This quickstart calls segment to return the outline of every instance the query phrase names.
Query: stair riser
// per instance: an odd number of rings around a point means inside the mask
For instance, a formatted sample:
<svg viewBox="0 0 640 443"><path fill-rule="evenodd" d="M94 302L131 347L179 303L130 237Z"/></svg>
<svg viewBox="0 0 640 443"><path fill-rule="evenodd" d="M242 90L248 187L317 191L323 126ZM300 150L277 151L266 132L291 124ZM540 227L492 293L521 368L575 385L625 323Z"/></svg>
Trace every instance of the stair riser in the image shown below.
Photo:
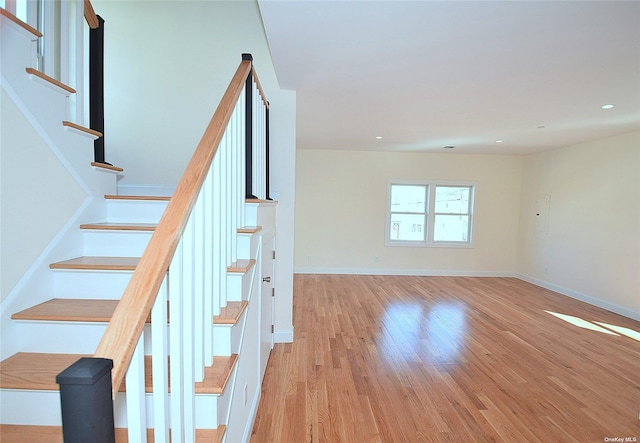
<svg viewBox="0 0 640 443"><path fill-rule="evenodd" d="M79 271L57 270L53 272L54 286L54 292L53 296L60 298L78 298L101 299L120 299L121 296L131 278L132 271Z"/></svg>
<svg viewBox="0 0 640 443"><path fill-rule="evenodd" d="M84 255L89 256L141 256L145 249L153 233L145 231L110 231L92 230L83 232L84 246Z"/></svg>
<svg viewBox="0 0 640 443"><path fill-rule="evenodd" d="M73 270L54 270L54 297L60 298L116 299L120 299L132 275L132 271L95 271ZM252 270L246 273L227 273L227 301L239 301L246 300L246 292L250 286Z"/></svg>
<svg viewBox="0 0 640 443"><path fill-rule="evenodd" d="M246 234L238 234L237 241L237 254L239 259L248 259L252 257L251 253L252 249L252 238L256 235Z"/></svg>
<svg viewBox="0 0 640 443"><path fill-rule="evenodd" d="M205 429L211 429L218 427L218 405L220 396L207 394L197 394L195 397L195 420L196 428ZM116 396L116 400L114 404L114 418L116 427L127 427L127 420L126 395L121 393ZM147 427L151 429L154 425L153 414L153 398L152 394L145 394L147 417Z"/></svg>
<svg viewBox="0 0 640 443"><path fill-rule="evenodd" d="M244 216L245 226L271 226L275 218L276 204L266 204L260 205L256 203L246 203Z"/></svg>
<svg viewBox="0 0 640 443"><path fill-rule="evenodd" d="M243 321L244 315L237 325L214 325L214 354L217 356L229 356L235 353L238 353L240 349L241 334L242 330L239 324Z"/></svg>
<svg viewBox="0 0 640 443"><path fill-rule="evenodd" d="M59 353L82 354L93 355L108 323L90 322L17 321L16 320L15 331L21 338L21 352ZM241 328L237 325L211 325L214 329L214 338L213 351L215 356L228 356L239 351ZM144 347L144 355L151 355L151 344L152 338L150 325L145 325L144 331L145 342ZM82 329L81 335L77 332Z"/></svg>
<svg viewBox="0 0 640 443"><path fill-rule="evenodd" d="M16 321L16 332L21 333L22 341L20 351L27 352L83 354L92 355L95 351L106 329L107 323L91 322L63 322L41 321ZM145 325L144 330L145 338L144 351L145 355L151 355L151 340L150 325Z"/></svg>
<svg viewBox="0 0 640 443"><path fill-rule="evenodd" d="M244 220L244 226L259 226L258 219L258 205L253 203L245 203Z"/></svg>
<svg viewBox="0 0 640 443"><path fill-rule="evenodd" d="M63 353L92 355L94 352L106 328L106 323L80 323L70 322L60 323L46 322L16 321L16 331L22 334L21 352Z"/></svg>
<svg viewBox="0 0 640 443"><path fill-rule="evenodd" d="M2 389L0 392L0 409L2 412L2 424L8 424L31 425L44 425L61 426L60 398L58 391L28 391L8 389Z"/></svg>
<svg viewBox="0 0 640 443"><path fill-rule="evenodd" d="M61 426L61 419L59 391L31 391L2 389L0 397L0 408L2 412L2 424L34 425ZM219 415L218 406L220 396L209 394L196 394L195 399L195 411L196 428L205 429L217 428ZM119 393L114 403L114 418L116 427L127 427L126 406L126 397L125 393ZM152 415L153 407L153 399L152 394L145 394L147 414L147 427L153 427L153 419Z"/></svg>
<svg viewBox="0 0 640 443"><path fill-rule="evenodd" d="M123 200L107 200L107 222L121 222L154 223L158 223L168 203L165 201L141 201L137 200L133 201Z"/></svg>
<svg viewBox="0 0 640 443"><path fill-rule="evenodd" d="M248 289L251 283L252 269L251 269L246 273L227 273L227 301L242 301L247 299Z"/></svg>

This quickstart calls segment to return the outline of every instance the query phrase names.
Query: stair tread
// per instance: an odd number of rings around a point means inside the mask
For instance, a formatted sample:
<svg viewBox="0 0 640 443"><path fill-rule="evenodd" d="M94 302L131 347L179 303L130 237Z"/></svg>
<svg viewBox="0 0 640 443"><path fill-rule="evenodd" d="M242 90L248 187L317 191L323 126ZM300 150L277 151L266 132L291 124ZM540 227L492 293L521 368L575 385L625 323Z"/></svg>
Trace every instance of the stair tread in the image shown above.
<svg viewBox="0 0 640 443"><path fill-rule="evenodd" d="M258 232L263 228L260 226L246 226L248 227L244 227L238 228L237 232L241 234L253 234Z"/></svg>
<svg viewBox="0 0 640 443"><path fill-rule="evenodd" d="M91 166L105 169L118 172L124 172L124 168L115 166L105 163L97 162L91 162Z"/></svg>
<svg viewBox="0 0 640 443"><path fill-rule="evenodd" d="M62 428L58 426L11 425L4 424L0 424L0 441L4 441L14 443L63 443L62 432ZM196 443L221 443L227 426L221 425L216 429L196 429ZM116 443L128 443L127 429L121 428L116 428L115 433ZM147 442L154 443L153 430L148 428L147 433Z"/></svg>
<svg viewBox="0 0 640 443"><path fill-rule="evenodd" d="M82 132L92 135L99 138L103 136L104 135L100 132L83 126L66 120L61 122L64 127L68 127L76 130Z"/></svg>
<svg viewBox="0 0 640 443"><path fill-rule="evenodd" d="M171 197L169 196L154 196L132 195L112 195L108 194L103 197L108 200L137 200L160 201L170 201Z"/></svg>
<svg viewBox="0 0 640 443"><path fill-rule="evenodd" d="M16 313L11 318L15 320L46 321L91 322L109 322L118 303L118 300L99 299L70 299L54 298ZM220 315L213 317L213 324L223 324L232 325L236 323L244 311L247 305L246 301L228 302L226 307L221 308ZM146 323L150 323L150 318L148 318Z"/></svg>
<svg viewBox="0 0 640 443"><path fill-rule="evenodd" d="M244 311L248 304L248 301L233 302L229 301L226 307L220 308L220 315L214 317L213 324L223 324L232 325L236 324L239 319Z"/></svg>
<svg viewBox="0 0 640 443"><path fill-rule="evenodd" d="M89 355L77 354L61 354L20 352L0 362L0 389L38 390L45 391L58 391L56 376L65 369L82 357L90 357ZM205 367L204 374L204 381L195 383L195 394L212 394L219 395L223 393L233 369L237 361L237 353L230 356L215 356L212 366ZM146 392L152 392L151 356L145 356L145 380ZM125 388L124 383L118 391L123 392Z"/></svg>
<svg viewBox="0 0 640 443"><path fill-rule="evenodd" d="M233 263L227 268L227 272L232 273L246 273L251 267L255 265L256 261L255 259L240 259Z"/></svg>
<svg viewBox="0 0 640 443"><path fill-rule="evenodd" d="M75 362L81 357L85 357L88 355L73 354L29 353L24 352L20 352L0 362L0 388L9 389L42 390L47 391L58 390L58 386L56 382L56 375Z"/></svg>
<svg viewBox="0 0 640 443"><path fill-rule="evenodd" d="M32 34L36 37L42 37L43 35L42 33L28 24L19 19L14 15L5 9L0 7L0 16L3 16L7 18Z"/></svg>
<svg viewBox="0 0 640 443"><path fill-rule="evenodd" d="M33 68L26 68L27 74L34 76L63 90L70 94L75 94L77 91L73 88L45 74Z"/></svg>
<svg viewBox="0 0 640 443"><path fill-rule="evenodd" d="M107 222L100 222L98 223L89 223L80 225L80 229L87 230L115 230L138 231L154 231L158 224L146 223L129 223Z"/></svg>
<svg viewBox="0 0 640 443"><path fill-rule="evenodd" d="M115 270L134 271L140 259L139 257L114 257L92 256L83 256L50 264L51 269L84 270Z"/></svg>
<svg viewBox="0 0 640 443"><path fill-rule="evenodd" d="M19 320L71 321L94 322L108 322L111 318L119 300L101 300L79 299L61 299L55 298L24 310L12 315L12 319Z"/></svg>

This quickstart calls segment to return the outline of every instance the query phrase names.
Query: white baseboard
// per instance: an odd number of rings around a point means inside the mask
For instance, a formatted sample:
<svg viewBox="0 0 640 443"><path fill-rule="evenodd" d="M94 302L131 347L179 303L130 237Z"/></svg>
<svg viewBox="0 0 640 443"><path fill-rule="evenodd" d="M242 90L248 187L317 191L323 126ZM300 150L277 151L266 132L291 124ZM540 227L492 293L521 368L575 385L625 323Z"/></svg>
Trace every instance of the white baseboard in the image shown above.
<svg viewBox="0 0 640 443"><path fill-rule="evenodd" d="M294 333L293 326L291 329L287 330L278 330L274 331L274 343L292 343L294 340Z"/></svg>
<svg viewBox="0 0 640 443"><path fill-rule="evenodd" d="M481 277L513 277L516 275L512 272L492 271L445 270L416 269L380 268L324 268L302 267L297 267L293 269L295 274L326 274L349 275L382 275L427 276L458 276Z"/></svg>
<svg viewBox="0 0 640 443"><path fill-rule="evenodd" d="M428 276L457 276L480 277L515 277L519 279L560 294L589 304L624 316L635 320L640 321L640 312L620 306L598 298L591 296L541 280L518 273L494 271L437 270L427 270L415 269L411 270L403 269L330 268L295 267L294 274L326 274L349 275L383 275Z"/></svg>
<svg viewBox="0 0 640 443"><path fill-rule="evenodd" d="M519 279L535 285L592 305L621 315L635 320L640 321L640 312L635 311L609 302L604 300L581 293L577 291L562 287L558 285L521 274L514 275Z"/></svg>
<svg viewBox="0 0 640 443"><path fill-rule="evenodd" d="M243 433L242 442L247 443L250 441L251 434L254 426L258 408L261 396L261 390L262 380L258 385L255 393L254 394L253 399L249 413L249 419Z"/></svg>

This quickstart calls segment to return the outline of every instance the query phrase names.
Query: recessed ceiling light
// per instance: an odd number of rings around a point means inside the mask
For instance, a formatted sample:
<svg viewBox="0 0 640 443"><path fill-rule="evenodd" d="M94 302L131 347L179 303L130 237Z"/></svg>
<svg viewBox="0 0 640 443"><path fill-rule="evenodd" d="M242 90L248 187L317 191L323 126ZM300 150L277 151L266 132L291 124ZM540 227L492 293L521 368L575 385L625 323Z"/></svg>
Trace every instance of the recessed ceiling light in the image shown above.
<svg viewBox="0 0 640 443"><path fill-rule="evenodd" d="M452 146L448 145L449 146L444 146L443 149L454 149L455 147L456 146Z"/></svg>
<svg viewBox="0 0 640 443"><path fill-rule="evenodd" d="M615 106L612 104L604 104L606 105L602 105L601 108L606 110L609 109L611 109Z"/></svg>
<svg viewBox="0 0 640 443"><path fill-rule="evenodd" d="M496 143L503 143L503 140L496 140Z"/></svg>

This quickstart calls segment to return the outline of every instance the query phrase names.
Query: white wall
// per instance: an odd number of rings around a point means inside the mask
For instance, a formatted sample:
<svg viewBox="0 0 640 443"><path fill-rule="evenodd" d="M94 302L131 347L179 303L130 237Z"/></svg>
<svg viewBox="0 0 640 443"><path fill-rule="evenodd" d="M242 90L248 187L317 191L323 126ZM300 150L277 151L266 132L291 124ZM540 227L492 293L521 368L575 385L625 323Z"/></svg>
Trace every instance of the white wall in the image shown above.
<svg viewBox="0 0 640 443"><path fill-rule="evenodd" d="M513 274L516 269L522 158L513 156L438 154L318 150L297 150L296 170L295 257L295 272L384 273L489 275ZM475 209L474 248L430 248L384 247L387 179L415 179L470 180L477 182Z"/></svg>
<svg viewBox="0 0 640 443"><path fill-rule="evenodd" d="M640 320L640 132L627 134L528 156L524 160L520 235L518 261L518 272L527 280ZM550 206L547 232L536 232L536 200L550 195Z"/></svg>
<svg viewBox="0 0 640 443"><path fill-rule="evenodd" d="M295 92L280 90L264 33L257 1L96 1L92 3L97 14L105 20L105 128L106 160L126 169L118 188L149 186L154 187L172 187L176 185L240 61L242 53L251 53L262 86L270 102L271 164L271 195L278 200L277 219L278 260L276 266L276 297L275 328L286 336L292 335L293 241L291 234L293 228L295 136Z"/></svg>
<svg viewBox="0 0 640 443"><path fill-rule="evenodd" d="M0 219L1 253L0 258L2 275L0 277L1 300L3 301L40 254L83 203L87 195L73 178L8 95L2 88L0 131L2 138L0 158Z"/></svg>

